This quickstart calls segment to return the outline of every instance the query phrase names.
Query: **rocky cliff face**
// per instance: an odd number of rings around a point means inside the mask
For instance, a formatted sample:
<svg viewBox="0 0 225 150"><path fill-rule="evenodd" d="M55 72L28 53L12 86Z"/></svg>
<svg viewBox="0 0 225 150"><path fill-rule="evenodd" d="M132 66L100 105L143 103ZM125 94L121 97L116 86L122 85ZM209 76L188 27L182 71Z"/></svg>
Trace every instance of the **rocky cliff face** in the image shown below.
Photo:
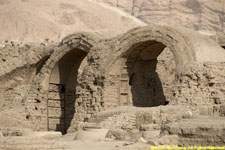
<svg viewBox="0 0 225 150"><path fill-rule="evenodd" d="M225 0L97 0L98 2L102 2L119 8L129 13L145 22L149 24L153 24L168 25L175 26L179 25L187 27L196 30L211 32L225 32Z"/></svg>

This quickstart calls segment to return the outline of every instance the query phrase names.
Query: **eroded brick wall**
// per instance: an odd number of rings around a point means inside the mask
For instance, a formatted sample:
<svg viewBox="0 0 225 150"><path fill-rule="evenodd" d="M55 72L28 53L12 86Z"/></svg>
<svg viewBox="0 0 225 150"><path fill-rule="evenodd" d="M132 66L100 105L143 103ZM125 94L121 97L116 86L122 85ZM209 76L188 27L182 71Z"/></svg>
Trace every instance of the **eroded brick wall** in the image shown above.
<svg viewBox="0 0 225 150"><path fill-rule="evenodd" d="M173 94L174 100L170 103L175 104L179 103L191 105L194 109L210 108L214 106L223 105L225 102L225 88L224 90L225 84L225 63L218 63L206 62L204 63L192 64L191 67L185 68L183 74L178 78L176 83L173 87ZM212 111L209 113L213 113L213 109Z"/></svg>

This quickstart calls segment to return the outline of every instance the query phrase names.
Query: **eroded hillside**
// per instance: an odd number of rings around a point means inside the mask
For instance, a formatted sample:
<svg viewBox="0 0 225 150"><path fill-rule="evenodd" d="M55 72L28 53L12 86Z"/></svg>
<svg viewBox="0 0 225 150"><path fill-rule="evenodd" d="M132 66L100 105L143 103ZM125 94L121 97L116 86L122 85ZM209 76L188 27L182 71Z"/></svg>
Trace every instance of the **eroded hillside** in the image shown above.
<svg viewBox="0 0 225 150"><path fill-rule="evenodd" d="M149 24L170 25L175 26L179 25L183 26L197 30L201 30L211 32L225 32L225 0L128 0L96 0L99 2L103 2L118 8L127 12L131 14L141 20Z"/></svg>

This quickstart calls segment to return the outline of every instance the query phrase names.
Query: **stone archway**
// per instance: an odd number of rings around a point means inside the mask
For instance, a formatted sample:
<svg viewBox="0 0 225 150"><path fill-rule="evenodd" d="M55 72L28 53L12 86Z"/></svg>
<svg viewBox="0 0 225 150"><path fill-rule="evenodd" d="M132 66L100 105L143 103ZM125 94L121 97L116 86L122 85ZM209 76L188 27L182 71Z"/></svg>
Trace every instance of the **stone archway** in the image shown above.
<svg viewBox="0 0 225 150"><path fill-rule="evenodd" d="M69 36L63 39L61 43L54 49L54 51L49 58L45 63L33 80L30 86L30 90L27 96L27 101L26 110L27 114L26 118L34 123L33 128L39 130L52 130L61 131L62 133L66 133L71 124L73 118L74 118L76 111L75 107L77 98L77 82L80 72L82 75L82 70L87 64L86 59L85 59L87 55L98 40L98 37L84 33L78 33ZM67 103L67 110L64 110L64 103Z"/></svg>
<svg viewBox="0 0 225 150"><path fill-rule="evenodd" d="M129 82L125 83L126 80L121 80L123 84L120 85L126 84L128 90L127 92L127 96L129 101L133 106L142 107L146 107L162 105L166 104L166 99L164 94L162 82L160 78L159 73L161 74L163 72L159 69L155 67L163 67L161 66L157 65L158 61L157 58L162 52L166 46L161 43L153 41L147 41L138 44L133 47L131 51L124 56L125 60L125 65L123 65L122 69L122 73L127 71L127 78ZM122 75L121 76L121 77L126 76L126 74ZM121 95L121 89L119 95ZM122 100L119 96L120 101Z"/></svg>
<svg viewBox="0 0 225 150"><path fill-rule="evenodd" d="M144 107L163 105L169 102L167 99L169 96L171 100L173 96L172 90L172 86L175 86L175 80L179 82L179 75L182 74L182 71L189 62L195 62L195 54L192 50L190 40L176 29L165 27L159 27L151 26L149 27L143 27L134 29L129 31L115 41L114 45L117 45L113 51L115 52L110 55L110 58L106 58L107 65L105 65L105 86L103 90L103 100L105 103L105 107L108 107L122 105L130 105ZM169 53L169 61L165 62L168 64L170 63L174 65L168 70L164 71L163 65L159 65L157 58L162 53ZM165 80L174 80L174 84ZM167 72L169 77L165 77Z"/></svg>
<svg viewBox="0 0 225 150"><path fill-rule="evenodd" d="M169 49L163 44L159 42L153 41L144 41L136 44L132 46L128 52L119 57L109 70L107 74L104 91L103 91L106 104L110 103L116 106L132 105L139 107L148 107L162 105L168 104L166 98L170 96L163 91L168 91L168 86L172 81L175 75L173 72L175 69L175 63L173 55ZM165 77L164 73L168 74ZM164 63L171 63L168 65Z"/></svg>
<svg viewBox="0 0 225 150"><path fill-rule="evenodd" d="M56 131L61 131L62 133L66 133L70 125L71 121L73 118L75 111L76 92L77 78L78 70L81 63L87 54L88 53L84 51L79 49L73 49L62 57L56 64L51 73L49 81L48 100L47 105L48 113L47 111L48 121L48 130L51 131L51 130Z"/></svg>

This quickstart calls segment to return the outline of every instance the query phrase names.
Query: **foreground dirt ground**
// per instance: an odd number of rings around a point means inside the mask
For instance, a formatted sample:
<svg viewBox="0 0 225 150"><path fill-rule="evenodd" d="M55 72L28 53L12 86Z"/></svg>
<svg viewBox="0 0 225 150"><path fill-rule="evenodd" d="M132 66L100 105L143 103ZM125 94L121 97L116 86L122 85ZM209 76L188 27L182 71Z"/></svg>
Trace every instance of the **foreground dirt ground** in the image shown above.
<svg viewBox="0 0 225 150"><path fill-rule="evenodd" d="M147 144L142 143L138 143L123 141L74 141L74 134L70 134L65 136L59 137L49 138L37 137L33 136L29 137L22 137L24 136L18 137L13 137L1 138L0 141L0 149L3 150L55 150L135 150L140 150L144 149L146 150L150 149L151 146Z"/></svg>
<svg viewBox="0 0 225 150"><path fill-rule="evenodd" d="M107 129L94 129L91 133L91 130L80 130L77 132L70 133L63 135L59 132L41 132L33 131L29 129L15 128L0 128L0 150L150 150L154 146L160 146L164 145L169 146L197 146L201 145L208 146L223 146L224 140L224 131L225 131L224 127L225 121L221 117L211 116L194 116L193 118L185 119L180 120L166 124L157 135L153 135L157 132L148 132L151 138L145 140L143 137L133 136L127 140L117 140L114 138L106 136L102 136L102 132ZM115 136L119 137L122 136L126 137L122 132L118 132Z"/></svg>

